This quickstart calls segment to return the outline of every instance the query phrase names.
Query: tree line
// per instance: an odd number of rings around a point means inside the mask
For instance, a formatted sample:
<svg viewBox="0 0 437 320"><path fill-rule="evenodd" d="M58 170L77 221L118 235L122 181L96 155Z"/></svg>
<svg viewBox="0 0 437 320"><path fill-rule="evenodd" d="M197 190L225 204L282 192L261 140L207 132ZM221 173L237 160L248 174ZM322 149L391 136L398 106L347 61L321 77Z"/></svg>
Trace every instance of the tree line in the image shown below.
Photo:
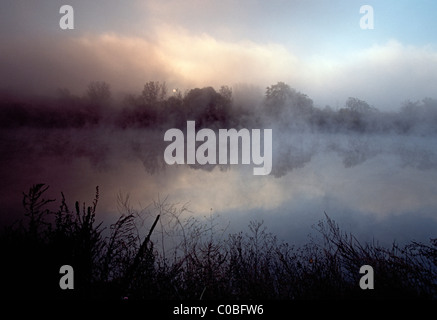
<svg viewBox="0 0 437 320"><path fill-rule="evenodd" d="M0 126L7 127L78 128L99 125L110 125L120 128L183 128L187 120L193 120L201 127L218 128L268 126L277 126L285 130L307 130L321 132L357 132L382 133L391 132L401 134L417 133L424 134L432 134L436 132L437 116L437 99L425 98L420 101L407 101L396 111L381 111L358 98L350 97L345 101L344 106L335 110L331 106L319 107L315 106L311 98L282 82L267 87L261 100L253 104L235 101L232 88L224 85L217 90L212 87L196 88L187 90L183 93L177 89L169 90L165 82L151 81L145 84L143 90L138 94L126 94L120 99L115 99L112 94L110 85L103 81L90 82L85 93L81 96L74 95L67 89L59 89L56 97L41 97L25 98L3 95L0 100Z"/></svg>

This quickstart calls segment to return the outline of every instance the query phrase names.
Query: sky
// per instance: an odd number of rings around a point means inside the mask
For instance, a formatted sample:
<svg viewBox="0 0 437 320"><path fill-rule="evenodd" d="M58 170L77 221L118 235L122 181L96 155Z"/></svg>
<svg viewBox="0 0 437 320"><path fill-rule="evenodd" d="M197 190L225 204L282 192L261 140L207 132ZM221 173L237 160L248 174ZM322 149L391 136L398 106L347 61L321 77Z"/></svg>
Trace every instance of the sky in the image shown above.
<svg viewBox="0 0 437 320"><path fill-rule="evenodd" d="M214 1L189 0L180 1L68 1L74 10L74 30L62 30L58 24L63 15L58 11L65 1L49 0L43 2L5 0L0 3L0 90L36 94L52 94L59 88L67 88L76 93L82 93L90 81L107 81L114 92L139 92L147 81L162 81L183 91L196 87L247 84L258 86L263 90L267 86L282 81L312 98L316 106L342 107L349 96L357 97L382 110L398 109L405 100L417 101L429 96L434 98L437 85L437 22L434 14L437 8L436 1L318 1L310 0L288 1L282 0L266 1L232 0ZM359 11L362 5L373 6L374 29L360 29L360 19L365 15Z"/></svg>

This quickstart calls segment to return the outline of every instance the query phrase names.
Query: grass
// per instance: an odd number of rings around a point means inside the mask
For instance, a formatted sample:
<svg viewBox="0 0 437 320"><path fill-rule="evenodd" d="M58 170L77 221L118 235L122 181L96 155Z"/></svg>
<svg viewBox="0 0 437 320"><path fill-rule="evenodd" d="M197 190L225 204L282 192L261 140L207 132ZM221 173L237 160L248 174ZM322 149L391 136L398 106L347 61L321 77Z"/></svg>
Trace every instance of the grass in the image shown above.
<svg viewBox="0 0 437 320"><path fill-rule="evenodd" d="M316 225L316 236L299 248L280 240L270 232L262 221L250 221L247 230L230 234L212 216L204 221L190 216L187 207L170 204L167 199L157 199L146 212L153 223L146 224L141 214L130 206L128 197L119 197L120 217L106 229L95 221L99 196L98 187L93 203L89 206L75 202L74 210L70 211L63 193L59 209L55 212L46 208L53 200L43 198L48 186L38 183L23 194L24 216L16 223L4 228L0 234L2 259L1 268L2 298L93 299L145 299L162 300L269 299L273 300L296 299L435 299L437 295L437 239L431 239L429 244L412 242L402 247L395 244L388 248L372 243L361 243L351 234L342 231L336 222L327 215ZM74 268L74 290L60 290L59 285L59 268L66 263ZM367 264L373 266L375 277L375 290L360 290L360 267Z"/></svg>

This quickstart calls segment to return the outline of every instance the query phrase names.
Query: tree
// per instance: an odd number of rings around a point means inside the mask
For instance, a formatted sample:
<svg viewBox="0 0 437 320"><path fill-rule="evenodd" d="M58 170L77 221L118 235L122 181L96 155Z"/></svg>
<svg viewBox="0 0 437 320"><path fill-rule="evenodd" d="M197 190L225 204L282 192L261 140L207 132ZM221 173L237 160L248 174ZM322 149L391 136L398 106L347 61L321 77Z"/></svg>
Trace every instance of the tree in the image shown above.
<svg viewBox="0 0 437 320"><path fill-rule="evenodd" d="M378 123L377 116L379 115L377 109L371 106L366 102L357 98L349 97L346 102L344 107L338 111L337 118L339 122L345 129L357 131L361 132L368 131L373 131L378 130Z"/></svg>
<svg viewBox="0 0 437 320"><path fill-rule="evenodd" d="M102 113L103 106L108 106L111 98L111 93L109 84L103 81L92 81L88 86L87 90L86 95L88 99L89 103L86 108L87 117L89 122L96 124L101 120L103 112Z"/></svg>
<svg viewBox="0 0 437 320"><path fill-rule="evenodd" d="M110 85L103 81L93 81L88 85L87 92L87 96L90 101L94 104L98 104L101 105L108 102L110 100L111 96Z"/></svg>
<svg viewBox="0 0 437 320"><path fill-rule="evenodd" d="M279 106L279 107L284 105L289 97L292 96L292 90L288 85L283 82L279 82L276 84L266 88L266 104L270 107Z"/></svg>
<svg viewBox="0 0 437 320"><path fill-rule="evenodd" d="M142 92L142 97L144 101L147 106L155 106L157 102L161 102L165 100L167 95L167 87L165 82L161 83L158 81L150 81L144 85L144 88Z"/></svg>
<svg viewBox="0 0 437 320"><path fill-rule="evenodd" d="M309 115L314 111L313 102L307 95L297 91L288 85L283 82L279 82L276 84L266 88L266 92L265 103L268 108L274 108L278 111L281 116L287 116L282 112L286 111L291 113L290 116L295 116L304 117Z"/></svg>
<svg viewBox="0 0 437 320"><path fill-rule="evenodd" d="M363 114L365 114L377 111L377 109L373 107L369 106L369 104L365 101L361 100L357 98L349 97L346 102L346 108L350 109L352 111L357 112Z"/></svg>
<svg viewBox="0 0 437 320"><path fill-rule="evenodd" d="M223 99L226 104L231 104L232 100L232 88L231 88L227 86L221 86L219 93Z"/></svg>
<svg viewBox="0 0 437 320"><path fill-rule="evenodd" d="M229 116L230 107L232 96L232 92L230 88L223 85L218 93L213 87L196 88L189 91L184 98L184 105L188 113L188 117L197 121L199 126L210 125L217 122L223 124L226 122Z"/></svg>

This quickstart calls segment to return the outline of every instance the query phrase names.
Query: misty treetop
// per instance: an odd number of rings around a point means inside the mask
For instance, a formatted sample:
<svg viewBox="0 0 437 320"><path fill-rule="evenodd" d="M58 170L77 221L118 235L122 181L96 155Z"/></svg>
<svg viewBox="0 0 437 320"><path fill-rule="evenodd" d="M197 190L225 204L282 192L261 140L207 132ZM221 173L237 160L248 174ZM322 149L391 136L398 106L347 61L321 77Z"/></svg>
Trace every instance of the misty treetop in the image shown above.
<svg viewBox="0 0 437 320"><path fill-rule="evenodd" d="M87 90L82 96L74 95L67 89L58 89L56 97L26 97L4 93L0 95L0 123L3 128L24 127L49 128L79 128L100 125L108 125L118 128L148 128L167 129L171 127L182 129L188 120L195 121L200 128L245 128L277 126L283 130L293 130L317 132L354 132L385 133L390 132L402 134L412 133L431 134L436 133L437 115L437 99L425 98L421 101L406 101L397 111L383 112L356 97L350 97L345 101L344 106L335 110L329 106L322 107L316 106L311 98L283 82L279 82L266 88L264 96L259 97L246 87L239 86L236 93L230 86L221 86L218 90L212 87L195 88L187 90L183 93L177 88L169 89L166 82L148 81L140 93L131 93L115 98L108 83L99 80L89 83ZM235 93L239 98L235 99Z"/></svg>

